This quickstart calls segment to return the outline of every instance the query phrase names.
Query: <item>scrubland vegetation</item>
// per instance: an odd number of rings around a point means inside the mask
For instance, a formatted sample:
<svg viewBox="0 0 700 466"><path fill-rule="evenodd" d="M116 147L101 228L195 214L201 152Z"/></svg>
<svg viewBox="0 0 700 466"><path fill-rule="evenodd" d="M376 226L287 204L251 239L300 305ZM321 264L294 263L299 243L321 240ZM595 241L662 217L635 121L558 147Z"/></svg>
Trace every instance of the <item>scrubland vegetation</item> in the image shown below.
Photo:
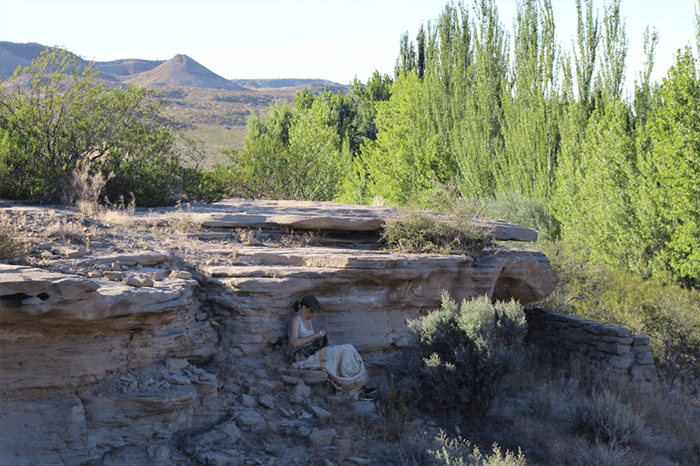
<svg viewBox="0 0 700 466"><path fill-rule="evenodd" d="M419 27L414 43L407 32L401 39L394 77L376 73L365 83L355 79L348 94L298 92L293 106L275 102L264 116L250 114L244 146L226 148L211 169L197 140L180 140L157 95L141 88L107 89L93 82L94 70L79 68L66 51L51 50L0 88L0 197L45 202L108 202L143 206L170 204L182 199L212 202L227 197L328 200L429 209L452 214L458 231L439 231L446 226L418 213L387 229L387 242L397 249L460 254L483 245L484 238L458 235L469 229L464 212L511 221L540 231L537 247L546 252L562 281L542 307L628 328L650 336L659 374L659 392L621 400L617 394L539 374L536 355L513 353L522 324L515 307L495 312L502 320L459 317L465 305L445 300L442 311L413 326L417 336L412 366L398 366L391 390L380 397L379 408L394 427L391 435L404 464L525 464L519 455L486 459L472 444L488 447L494 442L515 453L520 445L529 464L621 465L626 464L697 464L700 457L698 406L700 395L700 44L700 12L696 16L697 44L679 44L674 63L660 83L651 81L657 35L652 28L631 43L644 48L646 60L631 90L623 87L629 42L617 0L611 0L598 16L589 0L578 0L578 32L573 49L567 52L556 35L551 1L522 0L510 35L500 22L495 1L479 0L469 5L448 3L439 19ZM455 439L454 432L429 445L407 426L415 409L441 410L471 443ZM0 221L0 257L17 262L25 245L13 237L11 224ZM497 330L485 336L470 326L470 318Z"/></svg>

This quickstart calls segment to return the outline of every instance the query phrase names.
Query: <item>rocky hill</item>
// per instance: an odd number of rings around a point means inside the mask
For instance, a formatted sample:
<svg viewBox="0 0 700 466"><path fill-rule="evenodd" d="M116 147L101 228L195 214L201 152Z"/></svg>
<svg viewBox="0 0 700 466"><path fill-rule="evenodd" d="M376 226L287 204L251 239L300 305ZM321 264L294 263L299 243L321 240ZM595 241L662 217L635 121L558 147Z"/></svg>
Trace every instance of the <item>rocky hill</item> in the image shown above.
<svg viewBox="0 0 700 466"><path fill-rule="evenodd" d="M138 72L120 77L121 82L128 85L135 85L148 88L158 88L166 86L175 87L185 86L192 87L231 90L245 90L244 88L214 73L186 55L177 55L171 59L149 70Z"/></svg>
<svg viewBox="0 0 700 466"><path fill-rule="evenodd" d="M186 55L178 55L168 60L121 59L105 62L95 62L93 66L100 71L99 79L112 85L135 85L148 88L160 89L164 87L189 87L226 90L275 89L291 87L300 89L307 85L312 92L319 92L327 88L332 91L347 92L347 86L321 79L247 80L230 80L218 75ZM0 40L0 75L3 81L8 79L18 66L25 67L30 66L32 59L37 58L46 46L36 43L16 43ZM85 66L89 63L85 60L81 60Z"/></svg>

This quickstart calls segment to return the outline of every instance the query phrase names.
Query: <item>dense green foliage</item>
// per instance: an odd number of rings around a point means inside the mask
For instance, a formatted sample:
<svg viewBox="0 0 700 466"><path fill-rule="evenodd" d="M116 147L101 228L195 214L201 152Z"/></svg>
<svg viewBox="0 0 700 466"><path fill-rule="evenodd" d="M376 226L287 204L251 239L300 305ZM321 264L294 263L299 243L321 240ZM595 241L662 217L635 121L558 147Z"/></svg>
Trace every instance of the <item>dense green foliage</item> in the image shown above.
<svg viewBox="0 0 700 466"><path fill-rule="evenodd" d="M354 176L338 199L367 203L377 199L399 206L434 190L436 184L455 183L463 197L481 199L487 206L495 200L522 198L538 211L531 211L547 237L582 244L592 251L591 261L690 286L700 286L700 209L700 130L698 62L690 47L679 50L674 64L661 84L649 82L657 36L648 30L644 38L645 66L638 76L632 95L624 95L624 84L628 39L618 0L610 1L599 19L590 0L578 0L578 31L571 56L562 51L555 33L551 1L522 0L519 4L512 34L512 55L506 30L499 21L495 0L480 0L471 6L448 3L438 20L420 28L415 45L403 34L390 100L376 102L376 140L366 140L353 162Z"/></svg>
<svg viewBox="0 0 700 466"><path fill-rule="evenodd" d="M94 80L98 72L90 66L82 66L78 58L61 49L47 49L26 69L18 69L14 76L0 88L0 196L17 199L52 200L75 197L71 173L87 169L94 173L100 172L108 180L102 193L114 202L120 198L133 199L138 205L161 205L172 200L180 174L180 165L173 151L173 133L160 116L162 102L152 98L152 93L142 88L108 89Z"/></svg>
<svg viewBox="0 0 700 466"><path fill-rule="evenodd" d="M398 389L405 391L407 400L420 409L438 413L458 413L469 418L482 418L487 412L503 377L522 360L523 349L522 344L527 328L523 311L516 302L498 302L493 305L486 296L458 303L444 293L441 308L415 321L409 322L409 327L416 338L416 349L408 352L409 356L395 371Z"/></svg>

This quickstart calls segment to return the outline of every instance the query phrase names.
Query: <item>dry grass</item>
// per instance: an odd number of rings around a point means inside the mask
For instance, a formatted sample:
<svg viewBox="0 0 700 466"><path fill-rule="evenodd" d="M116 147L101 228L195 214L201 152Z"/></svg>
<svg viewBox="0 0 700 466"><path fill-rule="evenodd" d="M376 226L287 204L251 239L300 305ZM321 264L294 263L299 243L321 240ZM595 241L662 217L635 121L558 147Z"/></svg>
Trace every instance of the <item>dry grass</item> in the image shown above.
<svg viewBox="0 0 700 466"><path fill-rule="evenodd" d="M625 419L643 420L643 428L626 444L616 441L604 442L602 438L595 439L576 424L576 409L582 405L599 403L600 397L591 386L582 381L564 378L544 364L541 356L533 350L519 370L509 374L491 410L483 420L472 420L449 415L432 419L420 411L416 413L416 420L405 424L405 428L396 438L382 433L396 430L396 417L385 415L372 426L358 425L358 429L367 429L368 436L379 443L373 456L382 460L372 464L399 465L443 465L449 463L441 462L435 463L424 455L426 449L436 450L440 443L436 441L436 429L441 428L449 433L448 439L455 439L459 436L468 440L486 454L491 454L491 447L495 442L504 451L517 452L520 447L530 466L673 466L697 466L700 462L700 399L671 394L661 386L651 393L615 392L615 387L607 387L616 407L624 411ZM633 428L641 427L641 422L635 422Z"/></svg>
<svg viewBox="0 0 700 466"><path fill-rule="evenodd" d="M313 231L308 231L296 232L292 230L288 233L290 234L280 237L280 244L285 247L304 247L311 246L317 244L317 240Z"/></svg>
<svg viewBox="0 0 700 466"><path fill-rule="evenodd" d="M174 230L182 233L195 232L200 230L202 226L200 222L193 221L190 204L186 204L184 211L179 200L176 207L176 217L169 222L169 227Z"/></svg>
<svg viewBox="0 0 700 466"><path fill-rule="evenodd" d="M26 263L26 258L31 249L31 241L21 233L21 224L24 217L14 218L6 212L0 212L0 261L6 261L12 264L22 264Z"/></svg>
<svg viewBox="0 0 700 466"><path fill-rule="evenodd" d="M83 226L82 226L77 222L70 220L64 217L50 224L46 229L44 233L44 237L67 241L68 243L81 244L85 244L86 240L86 232Z"/></svg>
<svg viewBox="0 0 700 466"><path fill-rule="evenodd" d="M58 193L62 204L73 204L77 203L97 205L101 193L104 187L112 175L106 177L100 172L92 172L86 167L67 172L59 179L58 186Z"/></svg>

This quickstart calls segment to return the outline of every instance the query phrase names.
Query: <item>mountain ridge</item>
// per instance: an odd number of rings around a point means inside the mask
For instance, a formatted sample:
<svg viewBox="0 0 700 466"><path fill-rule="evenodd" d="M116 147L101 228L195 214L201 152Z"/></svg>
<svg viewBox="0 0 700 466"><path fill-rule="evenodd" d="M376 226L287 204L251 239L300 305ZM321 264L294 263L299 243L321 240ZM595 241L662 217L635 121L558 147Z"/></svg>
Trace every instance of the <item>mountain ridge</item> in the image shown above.
<svg viewBox="0 0 700 466"><path fill-rule="evenodd" d="M99 72L98 79L108 85L133 85L155 89L166 87L195 87L207 89L236 90L243 91L265 88L278 89L290 87L313 86L315 91L326 89L333 91L347 92L347 86L324 79L227 79L215 73L185 54L178 54L168 60L149 60L132 58L98 62L93 62L94 66ZM30 66L33 59L38 58L46 46L35 42L25 43L17 43L6 41L0 41L0 80L6 80L10 78L18 66L25 67ZM78 56L82 66L86 66L90 62Z"/></svg>

